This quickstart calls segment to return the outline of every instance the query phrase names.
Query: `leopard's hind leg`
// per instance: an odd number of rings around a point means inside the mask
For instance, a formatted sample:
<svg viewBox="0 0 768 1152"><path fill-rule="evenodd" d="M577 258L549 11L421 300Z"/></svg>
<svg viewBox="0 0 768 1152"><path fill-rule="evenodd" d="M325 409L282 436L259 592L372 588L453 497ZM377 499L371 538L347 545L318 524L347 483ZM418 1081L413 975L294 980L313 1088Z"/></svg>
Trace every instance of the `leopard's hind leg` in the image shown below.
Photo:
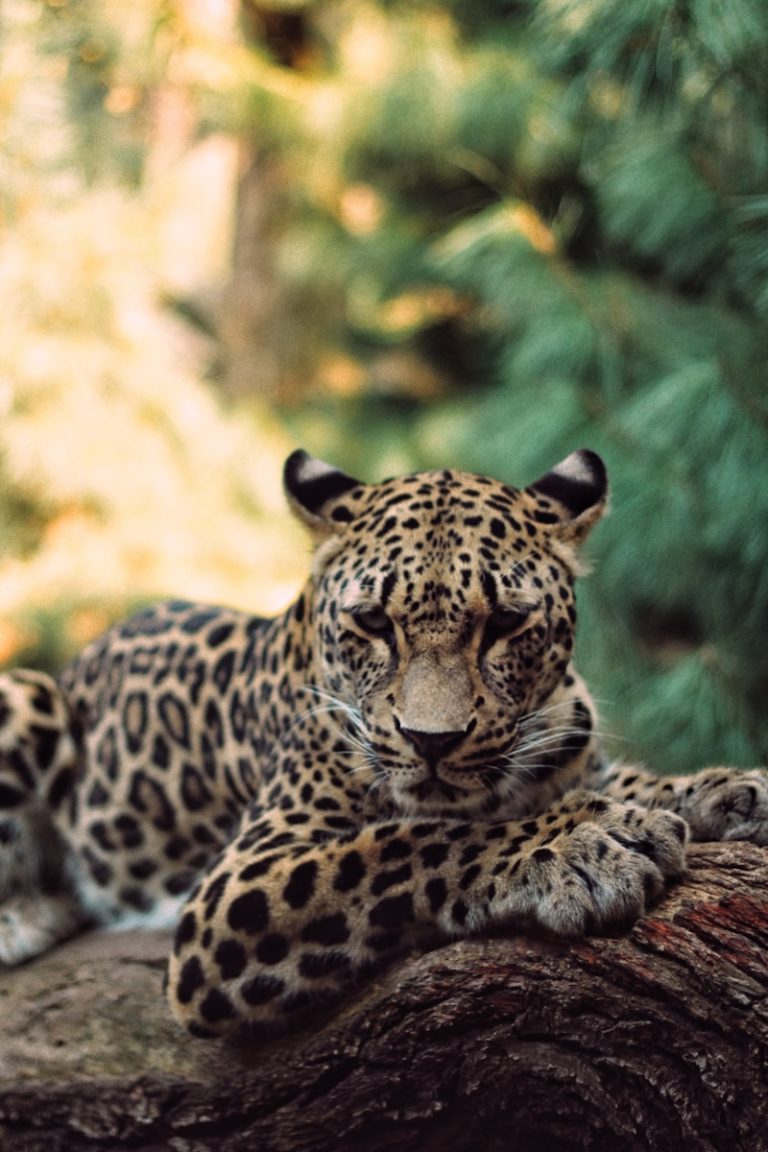
<svg viewBox="0 0 768 1152"><path fill-rule="evenodd" d="M54 944L76 932L87 920L74 895L69 879L66 846L52 819L56 807L67 802L77 771L77 747L67 704L56 682L44 673L20 669L0 674L0 965L14 965L45 951Z"/></svg>

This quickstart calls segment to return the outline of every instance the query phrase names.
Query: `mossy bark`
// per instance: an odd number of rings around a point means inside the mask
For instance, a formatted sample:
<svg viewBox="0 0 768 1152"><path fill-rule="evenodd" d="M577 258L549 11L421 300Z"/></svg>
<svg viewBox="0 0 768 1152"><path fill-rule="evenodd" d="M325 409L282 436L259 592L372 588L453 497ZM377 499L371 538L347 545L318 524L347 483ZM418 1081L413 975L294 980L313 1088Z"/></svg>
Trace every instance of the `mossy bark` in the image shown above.
<svg viewBox="0 0 768 1152"><path fill-rule="evenodd" d="M324 1152L513 1152L646 1152L764 1152L768 1145L768 852L750 845L702 845L691 850L689 875L654 912L624 936L566 942L527 935L460 942L403 962L334 1014L256 1048L192 1040L177 1030L164 1007L161 988L167 937L157 934L93 934L0 978L0 1147L5 1152L209 1152Z"/></svg>

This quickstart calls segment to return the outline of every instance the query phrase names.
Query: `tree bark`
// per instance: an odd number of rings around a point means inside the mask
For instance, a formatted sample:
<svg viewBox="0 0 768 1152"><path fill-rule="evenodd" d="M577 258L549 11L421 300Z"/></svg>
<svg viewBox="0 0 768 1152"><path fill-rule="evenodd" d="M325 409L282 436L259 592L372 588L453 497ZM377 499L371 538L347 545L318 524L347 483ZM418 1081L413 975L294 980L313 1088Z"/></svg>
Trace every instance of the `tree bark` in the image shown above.
<svg viewBox="0 0 768 1152"><path fill-rule="evenodd" d="M161 1152L325 1152L617 1152L766 1152L768 1141L768 851L746 844L694 846L688 875L654 912L621 937L566 941L528 934L458 942L403 961L331 1016L255 1048L188 1039L171 1022L160 995L167 936L147 933L89 935L0 978L0 1142L3 1152Z"/></svg>

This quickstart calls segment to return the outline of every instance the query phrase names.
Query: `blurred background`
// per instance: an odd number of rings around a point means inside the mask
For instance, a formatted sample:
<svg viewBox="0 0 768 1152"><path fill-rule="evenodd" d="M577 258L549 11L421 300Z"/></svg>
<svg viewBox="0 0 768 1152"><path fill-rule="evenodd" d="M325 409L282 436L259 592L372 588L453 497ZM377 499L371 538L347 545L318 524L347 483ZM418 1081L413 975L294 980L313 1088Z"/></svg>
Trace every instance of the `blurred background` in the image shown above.
<svg viewBox="0 0 768 1152"><path fill-rule="evenodd" d="M763 0L313 0L3 0L0 26L0 661L55 669L113 619L152 597L173 594L273 613L288 603L307 570L307 543L288 519L279 488L281 460L297 443L366 479L432 466L460 466L520 485L579 446L603 453L613 480L613 513L590 542L594 573L580 585L580 663L596 694L616 753L666 769L768 760L768 100L768 7Z"/></svg>

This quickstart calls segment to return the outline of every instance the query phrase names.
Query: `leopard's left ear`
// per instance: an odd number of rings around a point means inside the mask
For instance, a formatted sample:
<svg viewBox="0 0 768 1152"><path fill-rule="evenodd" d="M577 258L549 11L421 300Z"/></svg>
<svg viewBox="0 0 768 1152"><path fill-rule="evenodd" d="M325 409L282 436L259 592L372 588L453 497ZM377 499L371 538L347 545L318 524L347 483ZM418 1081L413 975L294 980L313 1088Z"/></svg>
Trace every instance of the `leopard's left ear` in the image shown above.
<svg viewBox="0 0 768 1152"><path fill-rule="evenodd" d="M594 525L606 511L608 499L608 485L606 468L601 458L590 450L583 449L572 453L551 470L528 487L526 491L535 497L544 497L553 502L554 507L551 515L557 516L556 529L560 538L569 543L578 544L585 538Z"/></svg>
<svg viewBox="0 0 768 1152"><path fill-rule="evenodd" d="M300 449L293 452L285 462L283 480L285 492L294 514L308 527L315 537L322 539L338 531L355 516L355 501L350 498L353 490L358 489L361 495L364 484Z"/></svg>

